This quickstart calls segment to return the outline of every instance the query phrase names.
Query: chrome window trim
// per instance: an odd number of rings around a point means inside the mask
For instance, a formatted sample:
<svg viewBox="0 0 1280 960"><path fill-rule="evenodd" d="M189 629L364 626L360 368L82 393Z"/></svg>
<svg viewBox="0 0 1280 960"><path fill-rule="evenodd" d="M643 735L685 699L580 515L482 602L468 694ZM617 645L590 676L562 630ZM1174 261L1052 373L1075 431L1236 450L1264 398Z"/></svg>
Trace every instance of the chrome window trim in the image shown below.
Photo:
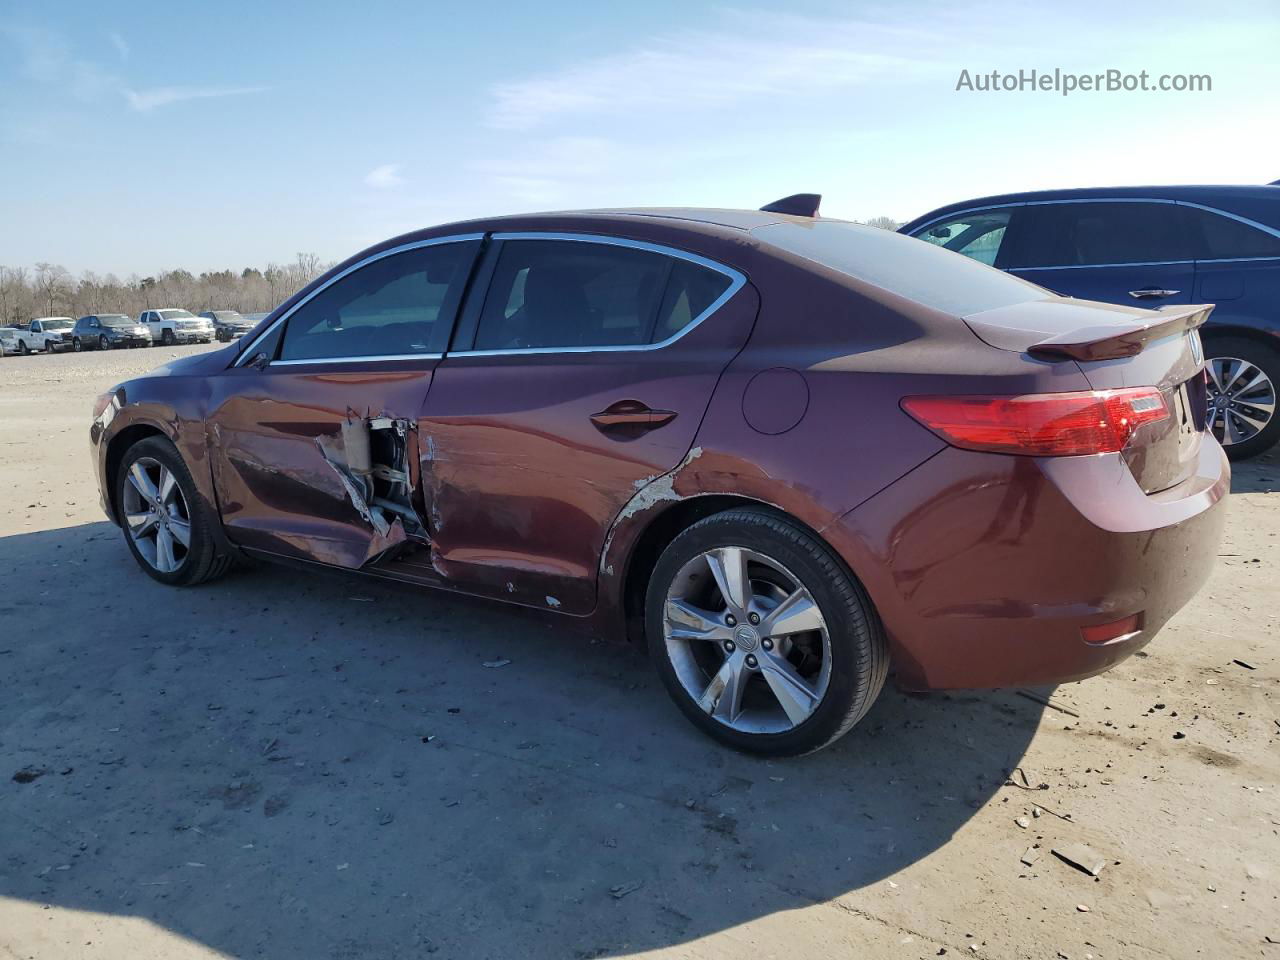
<svg viewBox="0 0 1280 960"><path fill-rule="evenodd" d="M364 258L330 278L276 319L248 344L238 356L232 367L242 367L248 365L253 355L253 350L279 326L287 321L293 314L316 296L340 280L369 264L390 256L416 249L449 243L477 241L485 238L482 232L427 239L399 245ZM316 358L303 361L273 360L271 366L301 362L312 364L331 362L343 363L351 362L403 360L407 356L402 354L385 354L356 358ZM412 355L415 358L431 359L430 354Z"/></svg>
<svg viewBox="0 0 1280 960"><path fill-rule="evenodd" d="M657 343L590 346L560 346L448 351L448 357L566 354L651 351L665 348L685 336L718 310L746 284L746 277L740 271L699 255L664 245L605 235L528 231L524 231L493 233L494 240L548 240L582 242L633 248L687 261L717 272L729 278L730 284L723 293L689 323L673 335Z"/></svg>
<svg viewBox="0 0 1280 960"><path fill-rule="evenodd" d="M386 354L362 356L312 358L302 358L272 361L270 366L312 365L319 364L339 364L373 362L388 362L418 360L438 360L443 357L443 353L435 352L433 353L401 354Z"/></svg>
<svg viewBox="0 0 1280 960"><path fill-rule="evenodd" d="M1211 206L1190 201L1161 198L1129 197L1094 197L1086 198L1021 201L979 206L950 212L927 221L909 235L914 238L920 238L921 233L929 227L945 219L964 216L992 210L1020 207L1059 204L1088 203L1151 203L1190 207L1218 215L1244 224L1276 238L1280 238L1280 230L1243 216ZM1136 263L1069 265L1049 265L1033 267L1007 268L1009 272L1024 270L1063 269L1081 269L1098 267L1171 265L1193 263L1235 262L1276 259L1280 257L1250 257L1246 258L1209 258L1198 260L1153 261Z"/></svg>
<svg viewBox="0 0 1280 960"><path fill-rule="evenodd" d="M1095 264L1080 264L1034 267L1005 268L1009 273L1041 270L1065 270L1111 268L1116 267L1137 267L1193 264L1207 261L1185 260L1171 260L1169 261L1153 261Z"/></svg>

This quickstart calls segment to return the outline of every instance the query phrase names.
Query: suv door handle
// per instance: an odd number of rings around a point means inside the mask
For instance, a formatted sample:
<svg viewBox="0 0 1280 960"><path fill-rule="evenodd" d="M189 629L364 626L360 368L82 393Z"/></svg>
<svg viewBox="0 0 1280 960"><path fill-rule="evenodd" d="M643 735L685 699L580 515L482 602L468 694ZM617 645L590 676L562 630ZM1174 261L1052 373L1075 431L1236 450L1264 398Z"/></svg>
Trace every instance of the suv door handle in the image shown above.
<svg viewBox="0 0 1280 960"><path fill-rule="evenodd" d="M674 419L677 415L676 411L652 409L642 402L634 400L621 400L612 404L604 410L591 415L590 420L601 432L617 428L630 428L627 432L652 429L662 426Z"/></svg>
<svg viewBox="0 0 1280 960"><path fill-rule="evenodd" d="M1138 299L1159 298L1174 296L1181 292L1178 290L1172 290L1153 287L1148 287L1129 291L1130 296Z"/></svg>

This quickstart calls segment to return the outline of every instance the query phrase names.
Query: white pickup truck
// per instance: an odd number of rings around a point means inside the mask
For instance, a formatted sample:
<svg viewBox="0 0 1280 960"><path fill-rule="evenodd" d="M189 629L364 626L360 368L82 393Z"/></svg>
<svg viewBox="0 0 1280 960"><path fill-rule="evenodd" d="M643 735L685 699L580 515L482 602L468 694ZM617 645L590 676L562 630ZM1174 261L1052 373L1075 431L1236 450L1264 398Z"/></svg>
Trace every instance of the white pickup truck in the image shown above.
<svg viewBox="0 0 1280 960"><path fill-rule="evenodd" d="M75 322L71 317L46 317L33 319L26 328L19 328L16 335L16 353L27 354L39 351L52 352L65 349L70 350L73 345L71 335Z"/></svg>
<svg viewBox="0 0 1280 960"><path fill-rule="evenodd" d="M138 321L150 330L153 345L172 345L178 343L211 343L214 337L214 325L209 319L197 317L185 309L160 309L143 311Z"/></svg>

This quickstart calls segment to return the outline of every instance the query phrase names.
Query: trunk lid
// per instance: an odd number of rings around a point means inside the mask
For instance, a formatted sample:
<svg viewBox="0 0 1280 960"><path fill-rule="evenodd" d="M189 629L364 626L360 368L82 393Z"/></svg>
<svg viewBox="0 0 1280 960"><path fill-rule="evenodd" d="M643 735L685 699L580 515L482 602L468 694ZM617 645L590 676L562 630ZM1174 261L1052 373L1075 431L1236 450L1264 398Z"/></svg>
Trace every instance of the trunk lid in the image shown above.
<svg viewBox="0 0 1280 960"><path fill-rule="evenodd" d="M1203 354L1197 331L1212 310L1212 305L1176 306L1155 310L1055 297L995 309L962 318L976 336L991 346L1047 360L1074 361L1094 390L1153 385L1161 390L1171 416L1140 428L1122 454L1139 485L1148 495L1167 490L1193 475L1206 430L1206 394Z"/></svg>

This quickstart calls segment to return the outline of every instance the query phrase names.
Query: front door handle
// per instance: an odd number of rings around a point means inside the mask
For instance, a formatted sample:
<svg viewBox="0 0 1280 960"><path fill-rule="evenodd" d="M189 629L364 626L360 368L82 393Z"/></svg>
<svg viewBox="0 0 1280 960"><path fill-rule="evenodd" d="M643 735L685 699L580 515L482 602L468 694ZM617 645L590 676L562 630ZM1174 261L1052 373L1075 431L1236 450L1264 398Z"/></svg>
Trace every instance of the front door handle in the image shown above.
<svg viewBox="0 0 1280 960"><path fill-rule="evenodd" d="M1138 299L1163 298L1177 295L1181 291L1150 287L1129 291L1130 296Z"/></svg>
<svg viewBox="0 0 1280 960"><path fill-rule="evenodd" d="M665 425L677 416L676 411L653 409L638 400L621 400L612 404L604 410L591 415L590 419L595 426L602 431L616 431L628 433L642 432Z"/></svg>

